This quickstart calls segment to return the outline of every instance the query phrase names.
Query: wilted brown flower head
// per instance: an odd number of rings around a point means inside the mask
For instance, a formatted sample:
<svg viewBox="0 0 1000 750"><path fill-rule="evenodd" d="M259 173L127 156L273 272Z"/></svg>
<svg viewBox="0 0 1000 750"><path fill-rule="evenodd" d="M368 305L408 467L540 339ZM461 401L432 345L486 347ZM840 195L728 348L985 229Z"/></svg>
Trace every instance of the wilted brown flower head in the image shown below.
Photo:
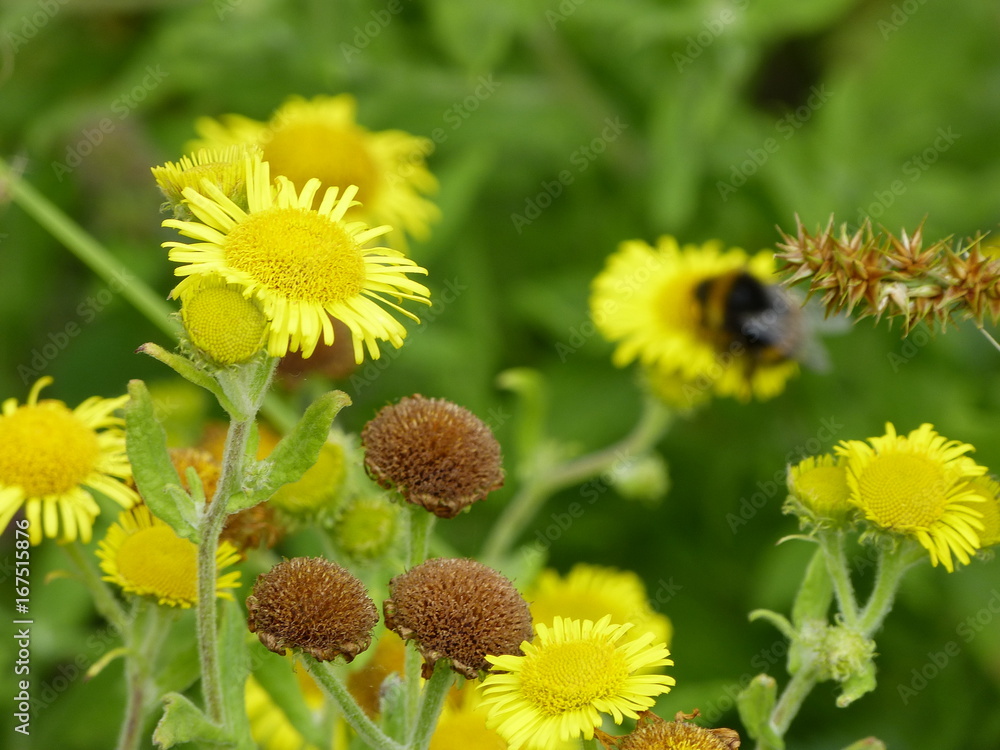
<svg viewBox="0 0 1000 750"><path fill-rule="evenodd" d="M532 621L528 605L508 579L491 568L471 559L440 558L429 560L394 578L390 583L390 597L384 604L386 626L405 639L413 639L424 658L423 675L429 677L436 661L449 658L453 670L470 679L478 678L479 672L490 668L485 655L517 655L521 653L520 644L533 638Z"/></svg>
<svg viewBox="0 0 1000 750"><path fill-rule="evenodd" d="M363 584L346 569L322 558L299 557L281 562L268 572L259 576L247 601L249 631L257 633L263 646L280 655L288 648L297 648L321 661L329 661L342 654L348 663L358 654L367 649L371 642L371 631L378 619L377 609L365 591Z"/></svg>
<svg viewBox="0 0 1000 750"><path fill-rule="evenodd" d="M677 713L674 721L667 721L648 711L641 712L635 730L624 737L612 737L599 731L595 733L606 748L617 748L623 750L738 750L742 744L738 733L730 729L709 729L687 722L699 714L696 709L691 714Z"/></svg>
<svg viewBox="0 0 1000 750"><path fill-rule="evenodd" d="M385 407L362 430L366 470L382 487L397 489L408 502L420 505L441 518L451 518L473 502L484 499L489 492L503 486L503 475L500 447L489 428L471 412L444 399L429 399L417 394Z"/></svg>
<svg viewBox="0 0 1000 750"><path fill-rule="evenodd" d="M1000 260L978 236L953 246L951 236L925 245L922 223L911 235L904 231L898 237L884 230L876 232L868 219L854 233L849 233L845 225L835 232L832 216L825 229L810 233L798 220L795 236L783 232L777 257L785 261L789 285L808 278L811 294L819 294L828 313L859 311L859 317L874 316L902 317L906 334L920 321L945 325L953 320L972 319L981 327L988 316L995 324L1000 317Z"/></svg>

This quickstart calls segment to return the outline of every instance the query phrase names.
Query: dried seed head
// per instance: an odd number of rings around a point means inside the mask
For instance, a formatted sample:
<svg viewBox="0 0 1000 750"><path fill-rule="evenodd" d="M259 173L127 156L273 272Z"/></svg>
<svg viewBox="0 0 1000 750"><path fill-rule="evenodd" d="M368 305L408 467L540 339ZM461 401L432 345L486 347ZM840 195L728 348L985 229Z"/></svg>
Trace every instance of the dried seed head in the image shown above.
<svg viewBox="0 0 1000 750"><path fill-rule="evenodd" d="M491 668L486 656L519 655L521 642L532 640L532 621L528 605L508 579L493 569L471 559L431 559L392 579L390 583L390 597L384 604L386 626L405 639L413 639L424 658L423 675L429 677L438 659L450 659L453 670L470 679L478 678L480 671Z"/></svg>
<svg viewBox="0 0 1000 750"><path fill-rule="evenodd" d="M670 748L683 748L687 750L738 750L742 744L737 732L726 728L710 729L688 722L700 713L696 708L691 714L677 713L674 721L667 721L649 711L641 712L634 731L624 737L612 737L599 731L595 733L606 748L616 748L620 750L658 750Z"/></svg>
<svg viewBox="0 0 1000 750"><path fill-rule="evenodd" d="M262 644L271 651L281 654L288 648L297 648L321 661L329 661L342 654L349 663L358 654L367 649L371 642L371 631L378 619L377 609L366 593L363 584L347 570L322 558L299 557L281 562L270 571L259 576L247 601L249 631L257 633Z"/></svg>
<svg viewBox="0 0 1000 750"><path fill-rule="evenodd" d="M441 518L452 518L473 502L484 499L489 492L503 485L500 447L489 428L471 412L444 399L427 399L419 394L401 399L397 404L385 407L362 430L366 469L375 481L387 488L395 488L409 502L420 505Z"/></svg>

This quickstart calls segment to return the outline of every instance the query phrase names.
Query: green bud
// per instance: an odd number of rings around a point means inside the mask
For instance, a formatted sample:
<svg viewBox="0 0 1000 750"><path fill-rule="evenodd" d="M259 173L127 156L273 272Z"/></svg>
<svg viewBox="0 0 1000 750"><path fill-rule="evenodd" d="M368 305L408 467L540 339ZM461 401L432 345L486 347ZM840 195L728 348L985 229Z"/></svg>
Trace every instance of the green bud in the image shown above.
<svg viewBox="0 0 1000 750"><path fill-rule="evenodd" d="M624 456L619 466L613 469L609 477L615 490L624 498L641 502L648 505L652 505L663 499L669 491L671 483L667 464L659 454L648 453L634 458Z"/></svg>
<svg viewBox="0 0 1000 750"><path fill-rule="evenodd" d="M770 718L777 701L777 684L773 677L766 674L759 674L742 690L737 699L737 706L740 718L750 737L776 750L781 750L784 746L783 738L779 737L770 724Z"/></svg>

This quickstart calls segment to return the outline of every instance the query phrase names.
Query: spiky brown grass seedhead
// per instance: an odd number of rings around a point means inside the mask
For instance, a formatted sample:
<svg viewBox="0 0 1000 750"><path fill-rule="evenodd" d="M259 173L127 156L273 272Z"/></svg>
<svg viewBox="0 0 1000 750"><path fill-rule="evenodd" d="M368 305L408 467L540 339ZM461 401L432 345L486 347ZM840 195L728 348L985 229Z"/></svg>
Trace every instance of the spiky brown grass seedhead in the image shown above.
<svg viewBox="0 0 1000 750"><path fill-rule="evenodd" d="M922 224L912 233L903 232L898 237L884 229L874 230L868 219L852 234L844 224L836 232L832 215L825 228L809 233L798 218L794 236L779 229L782 237L776 258L785 261L786 285L809 280L809 293L819 295L828 314L857 311L859 317L902 317L905 336L921 321L945 327L950 322L972 318L980 328L988 317L995 324L1000 317L1000 256L986 245L982 235L956 244L951 236L925 244Z"/></svg>
<svg viewBox="0 0 1000 750"><path fill-rule="evenodd" d="M384 602L385 625L406 640L413 639L424 658L422 673L428 679L439 659L450 659L452 669L469 679L479 678L480 672L491 668L486 656L519 655L521 642L532 640L532 621L528 605L508 579L491 568L471 559L439 558L429 560L392 579L390 583L390 598Z"/></svg>
<svg viewBox="0 0 1000 750"><path fill-rule="evenodd" d="M452 518L472 503L484 499L488 493L502 486L504 478L500 447L488 426L467 410L444 399L429 399L417 394L385 407L362 430L366 469L371 477L383 487L396 489L408 502L420 505L441 518Z"/></svg>
<svg viewBox="0 0 1000 750"><path fill-rule="evenodd" d="M287 648L299 649L320 661L329 661L341 655L349 662L371 644L371 630L378 621L378 611L360 581L344 568L322 558L299 557L281 562L268 572L259 576L247 601L249 631L256 632L263 646L276 653L283 654Z"/></svg>

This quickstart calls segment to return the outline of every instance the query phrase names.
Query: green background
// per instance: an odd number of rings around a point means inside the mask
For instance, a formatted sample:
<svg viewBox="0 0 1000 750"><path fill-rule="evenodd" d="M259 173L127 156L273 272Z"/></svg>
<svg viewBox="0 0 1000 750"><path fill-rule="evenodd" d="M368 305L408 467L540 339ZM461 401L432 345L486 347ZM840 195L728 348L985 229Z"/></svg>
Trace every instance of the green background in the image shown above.
<svg viewBox="0 0 1000 750"><path fill-rule="evenodd" d="M811 227L831 216L855 226L864 211L893 231L925 221L929 238L992 231L1000 220L1000 51L997 7L972 0L656 2L646 0L474 3L451 0L374 2L6 1L0 11L0 154L23 168L25 178L102 242L136 276L165 296L173 284L150 166L180 157L196 117L234 112L264 120L289 96L352 92L359 101L359 122L373 130L397 128L438 141L429 165L440 180L441 219L428 242L410 248L439 299L449 283L462 292L411 330L406 346L342 387L355 399L340 423L358 431L381 405L416 392L448 398L493 421L509 455L512 451L514 403L494 382L506 367L531 367L543 372L551 395L550 434L585 449L603 446L627 432L640 407L632 372L611 367L611 347L588 327L588 284L621 240L671 234L686 243L715 239L751 250L772 247L797 214ZM654 596L668 584L681 588L660 606L674 621L677 688L660 706L663 716L698 706L723 726L739 726L726 691L765 668L784 683L783 642L769 626L745 621L753 607L787 610L810 548L797 542L774 546L796 523L780 514L781 488L736 532L727 518L783 471L786 458L835 423L834 441L880 435L887 420L905 431L929 421L945 436L975 444L979 463L1000 467L998 355L970 325L904 341L898 328L866 321L826 339L832 371L804 374L774 401L744 405L725 400L676 425L661 445L674 485L661 504L650 507L606 491L552 545L551 562L563 571L579 560L637 570ZM952 575L924 564L909 576L878 643L879 689L847 709L837 709L829 683L816 689L789 733L789 747L831 750L873 733L895 748L1000 747L1000 568L994 559ZM16 206L0 205L0 397L26 398L36 353L50 342L59 350L42 365L57 381L46 393L74 405L89 395L118 395L130 378L164 379L164 368L132 352L145 341L169 342ZM62 578L43 584L44 573L66 566L58 548L48 543L33 551L34 680L52 682L78 656L89 665L102 653L100 626L79 586ZM120 666L87 683L74 679L36 721L31 747L100 748L112 743L121 706ZM441 529L459 551L472 555L518 479L510 465L508 488ZM917 694L904 703L898 691L953 641L960 649ZM526 537L555 523L582 494L571 489L550 501ZM0 685L13 677L6 646L0 654ZM978 616L983 629L966 642L962 623ZM91 152L70 172L57 167L85 149ZM104 117L114 126L87 149ZM3 541L3 560L11 560L11 533ZM527 225L532 205L549 204ZM0 712L7 746L9 710Z"/></svg>

